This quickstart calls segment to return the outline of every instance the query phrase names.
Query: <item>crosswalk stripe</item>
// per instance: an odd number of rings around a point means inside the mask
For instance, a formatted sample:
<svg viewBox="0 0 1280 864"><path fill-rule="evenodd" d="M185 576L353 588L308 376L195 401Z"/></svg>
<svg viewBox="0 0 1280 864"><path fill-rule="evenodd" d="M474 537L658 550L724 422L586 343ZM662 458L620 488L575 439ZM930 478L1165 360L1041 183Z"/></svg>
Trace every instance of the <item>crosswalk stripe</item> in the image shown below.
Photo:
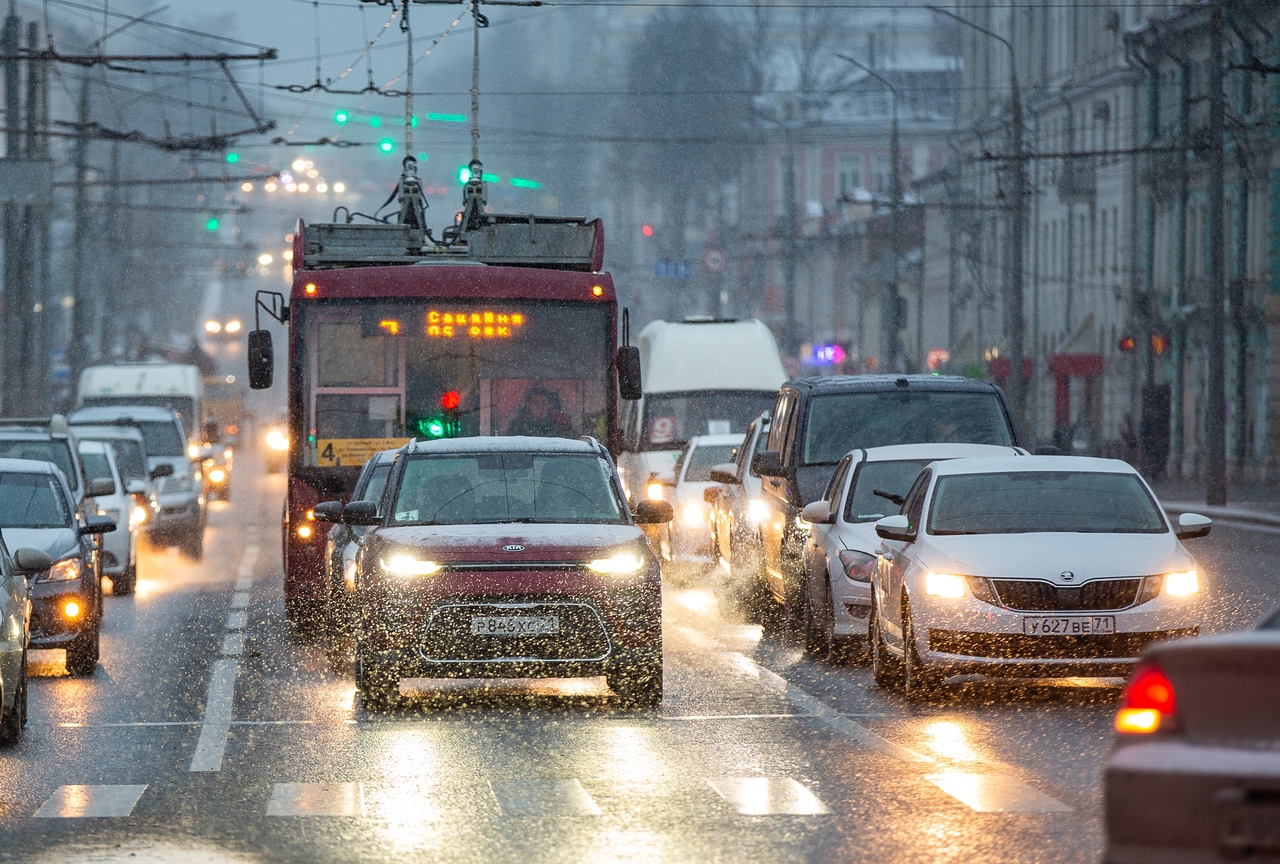
<svg viewBox="0 0 1280 864"><path fill-rule="evenodd" d="M790 777L739 777L735 778L708 779L707 783L741 815L826 815L832 812L823 802L806 787Z"/></svg>
<svg viewBox="0 0 1280 864"><path fill-rule="evenodd" d="M1017 813L1022 812L1070 812L1072 808L1059 800L1041 792L1018 778L1003 774L989 774L950 772L941 774L926 775L926 779L973 810L983 812Z"/></svg>
<svg viewBox="0 0 1280 864"><path fill-rule="evenodd" d="M266 816L304 816L361 817L365 815L363 783L354 782L312 782L308 783L278 783L273 785L271 796L266 809Z"/></svg>
<svg viewBox="0 0 1280 864"><path fill-rule="evenodd" d="M148 786L144 785L64 785L34 813L35 818L75 818L126 817L130 816L136 804Z"/></svg>
<svg viewBox="0 0 1280 864"><path fill-rule="evenodd" d="M601 815L602 811L594 800L577 779L540 779L490 782L490 786L502 812L506 815L518 816Z"/></svg>

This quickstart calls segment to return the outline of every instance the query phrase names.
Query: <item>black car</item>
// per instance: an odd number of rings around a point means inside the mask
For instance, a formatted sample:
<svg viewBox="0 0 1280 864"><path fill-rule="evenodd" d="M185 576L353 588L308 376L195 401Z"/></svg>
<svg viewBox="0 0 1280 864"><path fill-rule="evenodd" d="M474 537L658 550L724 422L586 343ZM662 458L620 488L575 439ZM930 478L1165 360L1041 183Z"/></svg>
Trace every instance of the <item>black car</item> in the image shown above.
<svg viewBox="0 0 1280 864"><path fill-rule="evenodd" d="M766 620L791 630L803 618L804 549L809 530L799 517L804 506L821 498L838 463L850 450L904 444L937 443L968 443L1015 447L1020 441L1002 391L994 384L956 376L912 375L861 375L806 378L783 384L775 406L766 449L754 455L751 469L763 477L762 498L770 512L760 523L764 587L785 614L781 620Z"/></svg>
<svg viewBox="0 0 1280 864"><path fill-rule="evenodd" d="M60 469L52 463L0 458L0 529L8 546L32 548L46 553L53 564L48 569L27 576L32 606L30 648L66 650L66 669L71 675L92 675L98 664L102 595L99 551L95 536L115 529L114 520L98 515L82 515Z"/></svg>

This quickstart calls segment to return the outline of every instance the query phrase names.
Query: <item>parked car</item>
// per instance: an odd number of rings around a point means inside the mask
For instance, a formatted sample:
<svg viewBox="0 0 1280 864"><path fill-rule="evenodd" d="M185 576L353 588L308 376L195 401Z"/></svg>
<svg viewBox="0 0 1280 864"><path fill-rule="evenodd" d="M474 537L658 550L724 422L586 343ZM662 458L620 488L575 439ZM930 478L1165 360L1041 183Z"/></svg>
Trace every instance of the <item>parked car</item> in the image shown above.
<svg viewBox="0 0 1280 864"><path fill-rule="evenodd" d="M327 534L325 559L328 563L328 610L324 623L324 642L331 664L337 666L345 664L350 653L355 621L355 579L356 559L360 540L369 529L365 526L343 524L340 520L342 502L331 502L316 509L322 513L328 508L328 521L334 523ZM357 478L350 501L379 502L388 479L394 457L399 452L399 448L378 452L368 459Z"/></svg>
<svg viewBox="0 0 1280 864"><path fill-rule="evenodd" d="M673 506L675 517L660 534L659 551L666 571L677 578L687 578L707 574L717 564L711 531L711 508L705 493L713 484L710 475L712 466L727 462L743 443L742 435L700 435L692 437L677 459L673 474L659 475L665 489L664 496Z"/></svg>
<svg viewBox="0 0 1280 864"><path fill-rule="evenodd" d="M898 512L910 488L922 470L932 462L960 458L1028 455L1019 448L969 444L912 444L854 450L841 459L822 498L806 506L800 515L811 526L805 553L806 584L803 629L806 651L829 660L845 656L849 648L866 644L867 622L871 607L871 585L881 541L874 529L875 521Z"/></svg>
<svg viewBox="0 0 1280 864"><path fill-rule="evenodd" d="M500 438L415 441L406 445L394 463L381 504L355 500L342 509L344 524L369 527L357 559L355 664L357 688L366 707L377 708L396 702L401 677L450 678L605 676L614 693L628 703L653 707L662 697L661 569L636 523L670 521L672 508L665 502L640 500L631 513L610 454L594 439ZM317 510L317 519L328 519L332 507Z"/></svg>
<svg viewBox="0 0 1280 864"><path fill-rule="evenodd" d="M8 544L40 550L52 562L48 568L27 576L32 606L30 647L66 649L67 672L78 677L93 674L98 664L102 597L99 558L95 536L115 530L115 524L106 516L80 514L61 470L52 463L0 458L0 527Z"/></svg>
<svg viewBox="0 0 1280 864"><path fill-rule="evenodd" d="M61 470L77 505L91 512L95 509L88 488L88 480L79 456L77 435L69 426L67 418L55 413L49 418L0 418L0 458L9 458L51 462Z"/></svg>
<svg viewBox="0 0 1280 864"><path fill-rule="evenodd" d="M766 450L754 457L754 467L764 478L762 499L769 504L770 514L761 523L765 589L782 608L782 615L766 617L788 631L799 631L803 620L805 595L804 547L808 538L799 518L802 507L820 498L841 458L852 449L922 443L967 443L1011 447L1018 445L1016 432L1001 390L992 384L959 377L923 375L896 376L866 375L810 378L786 383L779 393Z"/></svg>
<svg viewBox="0 0 1280 864"><path fill-rule="evenodd" d="M159 481L158 496L160 508L150 527L150 539L157 545L177 545L187 555L198 560L202 557L205 522L205 500L199 466L188 452L187 436L181 418L171 408L142 405L108 405L77 409L68 417L73 425L128 425L143 432L150 474Z"/></svg>
<svg viewBox="0 0 1280 864"><path fill-rule="evenodd" d="M1111 676L1127 674L1142 651L1156 641L1197 634L1204 618L1205 580L1181 540L1208 534L1210 519L1185 513L1172 526L1144 479L1126 462L1088 457L1020 456L934 462L922 471L907 495L900 514L878 520L874 527L883 542L874 576L870 636L874 679L882 686L902 686L910 699L926 699L940 691L949 675L976 673L1006 677Z"/></svg>
<svg viewBox="0 0 1280 864"><path fill-rule="evenodd" d="M48 569L53 564L44 552L29 547L17 548L11 554L0 536L0 626L7 637L0 642L0 745L13 745L20 741L27 719L27 654L30 636L31 602L26 576Z"/></svg>
<svg viewBox="0 0 1280 864"><path fill-rule="evenodd" d="M135 505L133 497L127 490L119 470L113 445L102 442L81 441L79 447L81 457L92 484L100 484L96 489L97 514L110 518L118 529L102 537L100 555L100 572L112 579L112 593L119 597L134 594L137 577L137 529L131 517Z"/></svg>
<svg viewBox="0 0 1280 864"><path fill-rule="evenodd" d="M141 429L131 425L122 424L108 425L93 425L73 424L73 430L81 441L98 441L108 443L114 452L118 468L135 505L130 512L130 522L137 532L145 532L154 523L159 512L158 488L159 482L149 467L144 437Z"/></svg>
<svg viewBox="0 0 1280 864"><path fill-rule="evenodd" d="M1254 630L1156 644L1146 651L1130 677L1115 720L1116 739L1105 770L1104 804L1106 843L1103 862L1134 864L1176 861L1273 860L1280 850L1280 613L1276 613Z"/></svg>
<svg viewBox="0 0 1280 864"><path fill-rule="evenodd" d="M766 608L761 574L762 560L759 526L770 510L761 497L761 477L751 468L754 454L763 450L768 439L769 411L750 423L742 446L736 449L733 461L713 466L709 475L714 484L707 492L711 508L710 516L713 553L723 574L716 579L718 594L733 608L751 620L757 620Z"/></svg>

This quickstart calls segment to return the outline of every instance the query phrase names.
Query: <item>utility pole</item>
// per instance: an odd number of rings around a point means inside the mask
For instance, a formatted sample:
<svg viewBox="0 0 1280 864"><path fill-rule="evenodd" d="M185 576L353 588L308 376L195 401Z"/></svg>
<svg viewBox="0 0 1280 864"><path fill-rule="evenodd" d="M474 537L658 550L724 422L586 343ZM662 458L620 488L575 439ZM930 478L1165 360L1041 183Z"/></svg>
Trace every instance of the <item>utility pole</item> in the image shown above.
<svg viewBox="0 0 1280 864"><path fill-rule="evenodd" d="M81 137L76 140L74 151L75 185L73 191L73 211L74 215L72 281L71 287L72 313L71 341L67 351L67 358L71 367L72 381L78 380L79 373L90 360L83 355L87 352L88 316L90 312L86 267L86 245L88 233L88 211L87 192L84 182L87 169L88 137ZM78 125L82 130L87 126L89 119L90 76L86 70L80 82Z"/></svg>
<svg viewBox="0 0 1280 864"><path fill-rule="evenodd" d="M4 369L0 372L2 376L3 410L13 415L22 387L22 381L17 371L19 363L21 322L14 296L20 276L18 208L16 204L5 204L4 209L4 286L3 301L5 306L3 351ZM20 66L18 60L4 61L4 88L6 125L5 144L5 158L12 161L21 157L21 141ZM11 2L0 35L0 50L8 57L17 53L20 36L20 21Z"/></svg>
<svg viewBox="0 0 1280 864"><path fill-rule="evenodd" d="M1208 75L1209 98L1208 147L1208 268L1209 332L1206 426L1206 456L1204 464L1206 484L1206 505L1224 505L1227 501L1226 453L1225 330L1224 153L1225 98L1223 84L1223 12L1221 2L1215 2L1210 11L1210 53Z"/></svg>

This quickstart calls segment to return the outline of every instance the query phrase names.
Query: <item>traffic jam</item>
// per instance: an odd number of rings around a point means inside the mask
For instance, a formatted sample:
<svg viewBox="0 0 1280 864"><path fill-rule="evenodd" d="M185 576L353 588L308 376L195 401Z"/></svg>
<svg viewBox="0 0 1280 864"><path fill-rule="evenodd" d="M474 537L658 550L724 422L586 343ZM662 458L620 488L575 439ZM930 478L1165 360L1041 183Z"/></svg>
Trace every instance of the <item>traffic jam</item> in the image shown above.
<svg viewBox="0 0 1280 864"><path fill-rule="evenodd" d="M906 193L901 156L840 167L838 207L881 219L839 236L887 249L893 267L868 264L857 276L893 296L830 312L892 337L879 356L834 324L829 341L797 335L825 327L814 290L797 313L799 272L822 273L809 241L839 229L835 210L808 199L806 230L787 201L768 230L778 272L764 276L743 245L707 230L701 265L646 247L653 225L606 246L606 218L571 216L553 190L480 161L481 2L469 2L431 43L409 25L430 0L363 0L385 21L339 78L322 79L321 3L294 3L315 18L315 84L260 84L257 90L303 112L284 136L243 147L290 148L292 161L227 148L240 132L158 139L166 154L211 150L223 175L191 175L219 189L192 210L212 236L254 195L273 195L260 254L237 222L207 279L137 256L129 266L200 291L123 323L74 293L61 305L75 350L53 349L44 390L14 393L14 334L0 334L0 860L52 864L274 864L278 862L974 862L1152 864L1280 861L1280 514L1270 473L1245 471L1246 442L1268 433L1222 408L1239 459L1228 469L1197 449L1188 469L1168 453L1197 437L1209 390L1154 390L1163 334L1124 397L1103 391L1101 313L1065 336L1032 336L926 350L923 281L913 346L899 280L927 267L900 244L925 212L926 171L949 171L920 144ZM797 151L810 178L826 170L814 146L794 142L831 112L873 110L844 92L873 80L892 89L892 150L899 149L897 70L926 90L961 66L897 54L897 22L868 30L869 66L836 52L860 74L830 78L824 104L774 116L745 106L781 134L772 184L795 197ZM84 7L109 25L83 56L19 47L17 11L3 29L10 64L75 61L114 74L166 60L212 64L263 135L271 128L234 76L278 53L195 54L227 36L170 26L184 53L111 55L104 42L165 12ZM460 25L469 46L470 115L414 113L413 71ZM434 176L435 124L470 122L470 157L446 186ZM387 155L336 182L318 167L339 146ZM902 8L957 22L957 29L916 34L940 52L967 28L1014 45L962 16L957 10ZM332 111L335 132L291 139L319 98L365 99ZM376 86L373 59L383 35L408 50L403 75ZM726 64L750 46L707 38L680 66ZM1176 362L1190 370L1198 299L1179 310ZM1113 33L1139 68L1144 26L1115 14ZM701 102L700 145L741 131ZM647 200L599 197L597 210L627 225ZM1241 336L1233 399L1264 362ZM99 134L86 74L77 135ZM1120 439L1102 441L1090 419L1123 415ZM370 114L371 98L404 100L403 118ZM25 204L0 170L0 201L16 214ZM1247 503L1228 507L1215 489L1228 475ZM700 230L680 219L662 243L683 244ZM701 78L679 91L730 100L741 88L699 90ZM715 202L722 227L739 191L726 186ZM758 38L793 29L755 13ZM104 174L77 152L77 183ZM14 288L6 218L4 299ZM1233 70L1266 76L1253 54ZM112 132L112 143L138 144L143 133ZM509 158L500 133L485 158ZM368 87L340 83L364 66ZM558 95L517 88L494 97Z"/></svg>

